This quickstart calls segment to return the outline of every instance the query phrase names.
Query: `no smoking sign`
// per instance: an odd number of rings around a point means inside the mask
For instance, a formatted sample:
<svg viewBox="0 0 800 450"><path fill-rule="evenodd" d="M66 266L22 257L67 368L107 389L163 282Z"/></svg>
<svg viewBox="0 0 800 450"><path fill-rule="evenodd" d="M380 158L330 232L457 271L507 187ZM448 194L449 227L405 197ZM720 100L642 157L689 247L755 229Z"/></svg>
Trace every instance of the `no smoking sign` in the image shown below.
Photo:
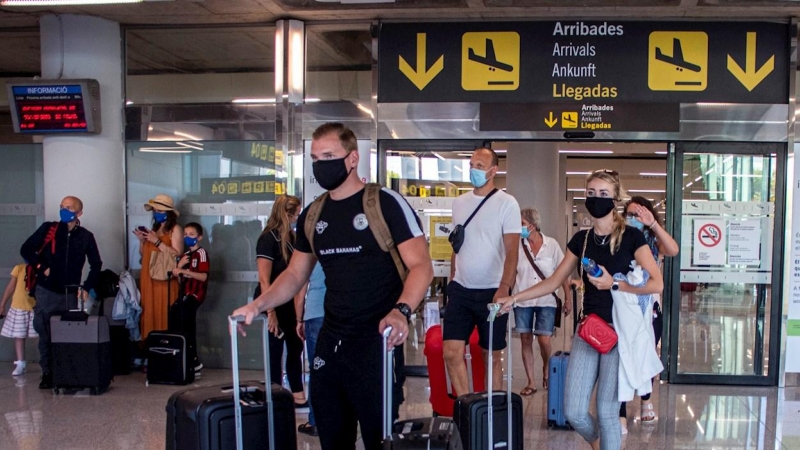
<svg viewBox="0 0 800 450"><path fill-rule="evenodd" d="M714 247L718 245L721 241L722 233L721 229L715 224L708 223L703 225L699 228L698 235L698 242L702 245L706 247Z"/></svg>

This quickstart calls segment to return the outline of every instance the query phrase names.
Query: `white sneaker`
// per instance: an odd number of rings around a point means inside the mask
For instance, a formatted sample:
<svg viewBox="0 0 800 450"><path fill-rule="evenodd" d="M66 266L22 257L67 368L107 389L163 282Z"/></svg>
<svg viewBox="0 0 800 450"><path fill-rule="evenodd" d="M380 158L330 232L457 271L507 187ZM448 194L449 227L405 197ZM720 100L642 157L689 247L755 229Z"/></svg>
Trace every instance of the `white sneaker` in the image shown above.
<svg viewBox="0 0 800 450"><path fill-rule="evenodd" d="M19 376L23 375L26 371L26 361L15 361L16 367L14 371L12 372L12 376Z"/></svg>
<svg viewBox="0 0 800 450"><path fill-rule="evenodd" d="M623 417L620 417L619 420L620 420L621 430L621 434L623 435L628 434L627 422L627 418Z"/></svg>

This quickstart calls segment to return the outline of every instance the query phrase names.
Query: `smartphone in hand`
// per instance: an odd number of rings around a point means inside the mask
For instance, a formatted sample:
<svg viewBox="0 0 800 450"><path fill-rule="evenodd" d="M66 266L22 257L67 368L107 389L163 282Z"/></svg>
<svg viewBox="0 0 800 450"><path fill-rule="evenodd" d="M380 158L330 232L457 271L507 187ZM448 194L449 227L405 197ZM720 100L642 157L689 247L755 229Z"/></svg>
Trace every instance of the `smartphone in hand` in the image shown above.
<svg viewBox="0 0 800 450"><path fill-rule="evenodd" d="M137 230L144 233L148 232L148 229L144 226L139 226L138 228L137 226Z"/></svg>

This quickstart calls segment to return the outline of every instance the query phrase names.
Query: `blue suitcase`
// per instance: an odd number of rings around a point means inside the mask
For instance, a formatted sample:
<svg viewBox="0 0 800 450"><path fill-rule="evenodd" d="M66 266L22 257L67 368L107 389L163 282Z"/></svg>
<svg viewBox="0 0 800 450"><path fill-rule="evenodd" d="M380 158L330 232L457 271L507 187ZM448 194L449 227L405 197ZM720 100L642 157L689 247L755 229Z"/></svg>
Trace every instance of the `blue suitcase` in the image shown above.
<svg viewBox="0 0 800 450"><path fill-rule="evenodd" d="M548 396L548 402L547 423L549 428L557 428L572 429L566 420L564 408L564 397L567 368L569 361L569 352L558 351L549 359Z"/></svg>

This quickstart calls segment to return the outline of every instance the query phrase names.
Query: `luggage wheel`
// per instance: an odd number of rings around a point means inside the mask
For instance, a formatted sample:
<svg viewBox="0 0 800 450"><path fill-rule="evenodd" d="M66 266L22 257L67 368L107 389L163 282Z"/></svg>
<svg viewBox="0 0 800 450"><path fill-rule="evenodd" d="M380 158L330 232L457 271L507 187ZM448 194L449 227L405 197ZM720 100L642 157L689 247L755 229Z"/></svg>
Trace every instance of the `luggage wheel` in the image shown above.
<svg viewBox="0 0 800 450"><path fill-rule="evenodd" d="M59 389L58 387L54 387L53 390L54 394L57 395L59 394Z"/></svg>

